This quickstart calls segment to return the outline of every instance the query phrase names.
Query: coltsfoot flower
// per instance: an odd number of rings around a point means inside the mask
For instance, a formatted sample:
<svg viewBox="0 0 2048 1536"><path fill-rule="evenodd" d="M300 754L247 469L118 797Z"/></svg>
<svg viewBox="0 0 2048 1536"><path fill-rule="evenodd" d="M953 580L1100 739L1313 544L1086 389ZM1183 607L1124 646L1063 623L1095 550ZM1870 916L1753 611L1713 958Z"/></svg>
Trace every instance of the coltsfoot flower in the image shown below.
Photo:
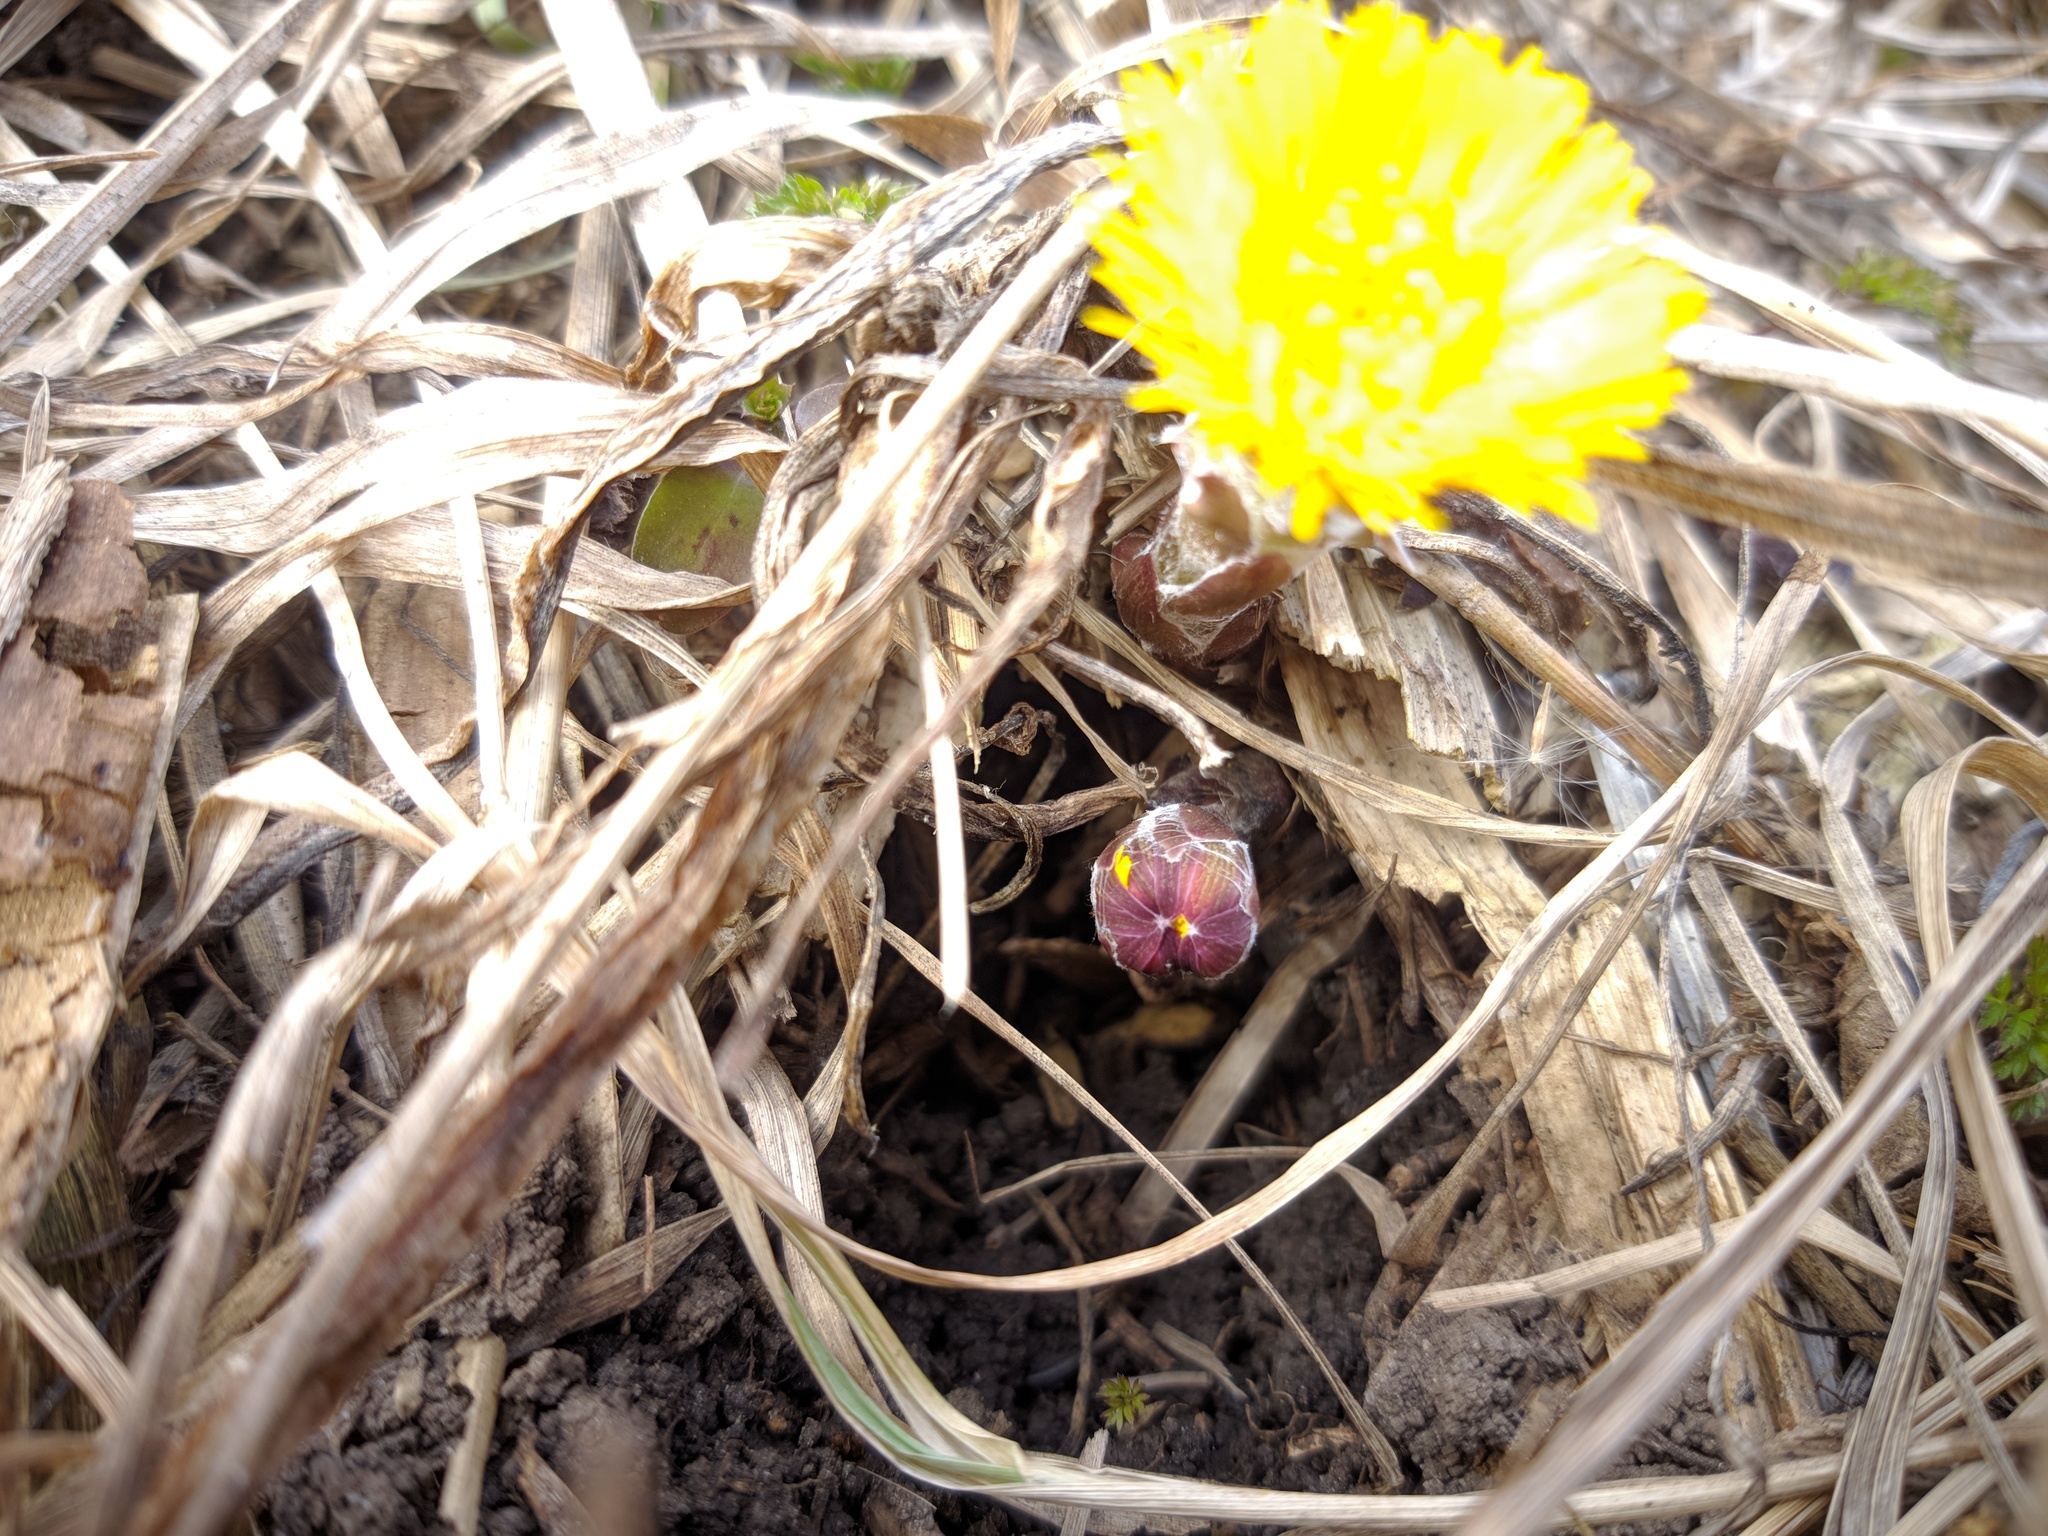
<svg viewBox="0 0 2048 1536"><path fill-rule="evenodd" d="M1151 977L1183 971L1214 980L1236 969L1251 952L1259 926L1259 899L1249 846L1218 816L1197 806L1174 804L1148 811L1102 853L1092 872L1091 897L1099 941L1118 965Z"/></svg>
<svg viewBox="0 0 2048 1536"><path fill-rule="evenodd" d="M1370 4L1333 28L1315 0L1283 0L1239 43L1187 42L1166 63L1125 76L1127 155L1108 170L1129 201L1098 237L1099 279L1129 312L1090 311L1091 325L1131 339L1158 374L1134 399L1140 409L1186 413L1183 502L1161 530L1159 582L1170 614L1179 592L1235 562L1234 586L1270 586L1277 552L1284 577L1315 551L1411 520L1440 527L1431 496L1455 488L1589 522L1595 511L1581 480L1589 457L1642 458L1628 432L1659 421L1686 378L1668 362L1667 338L1701 312L1705 297L1676 267L1645 254L1633 236L1637 208L1652 183L1610 126L1587 122L1588 93L1581 83L1545 69L1533 50L1505 64L1495 41L1452 30L1434 39L1422 19Z"/></svg>

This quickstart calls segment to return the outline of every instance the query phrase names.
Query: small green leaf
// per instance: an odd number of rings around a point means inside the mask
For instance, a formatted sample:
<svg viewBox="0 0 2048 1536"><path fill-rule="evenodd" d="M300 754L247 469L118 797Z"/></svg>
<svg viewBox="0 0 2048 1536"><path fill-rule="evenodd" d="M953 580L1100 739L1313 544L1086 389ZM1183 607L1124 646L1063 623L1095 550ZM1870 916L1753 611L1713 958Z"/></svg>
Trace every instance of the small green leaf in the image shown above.
<svg viewBox="0 0 2048 1536"><path fill-rule="evenodd" d="M687 466L668 471L653 493L637 527L631 556L641 564L667 571L690 571L735 584L750 580L752 547L764 502L763 494L737 465L726 463L705 466Z"/></svg>
<svg viewBox="0 0 2048 1536"><path fill-rule="evenodd" d="M787 174L775 191L756 195L751 206L752 216L776 216L823 217L833 215L832 196L816 178L793 172Z"/></svg>
<svg viewBox="0 0 2048 1536"><path fill-rule="evenodd" d="M2022 967L2000 977L1985 998L1977 1023L1991 1042L1992 1065L1996 1079L2019 1090L2042 1089L2011 1101L2007 1110L2014 1120L2032 1119L2048 1111L2048 941L2038 937L2029 944Z"/></svg>

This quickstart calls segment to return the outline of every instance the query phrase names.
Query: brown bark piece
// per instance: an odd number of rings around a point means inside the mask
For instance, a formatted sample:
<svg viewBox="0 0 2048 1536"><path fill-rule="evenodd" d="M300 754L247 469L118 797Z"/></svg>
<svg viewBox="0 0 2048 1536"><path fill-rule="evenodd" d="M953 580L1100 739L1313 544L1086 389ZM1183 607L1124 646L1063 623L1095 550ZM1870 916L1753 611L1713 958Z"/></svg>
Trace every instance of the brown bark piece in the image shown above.
<svg viewBox="0 0 2048 1536"><path fill-rule="evenodd" d="M111 889L120 883L135 807L148 779L159 708L150 696L89 693L76 672L46 663L37 653L35 631L23 630L0 658L0 789L39 797L43 805L42 832L52 860L84 864L101 885ZM147 687L157 681L153 672L133 681Z"/></svg>
<svg viewBox="0 0 2048 1536"><path fill-rule="evenodd" d="M1567 1042L1532 1085L1524 1104L1569 1246L1586 1258L1668 1234L1694 1219L1691 1181L1674 1179L1624 1199L1619 1188L1657 1154L1684 1143L1654 973L1641 947L1630 943L1600 981L1575 1025L1575 1033L1609 1041L1618 1051ZM1374 878L1394 880L1430 901L1455 893L1493 954L1505 954L1547 903L1542 889L1499 840L1386 815L1333 788L1330 797L1340 836ZM1401 690L1393 683L1341 671L1293 645L1281 646L1282 670L1305 743L1311 748L1478 810L1481 802L1459 764L1417 751L1407 738ZM1501 1016L1501 1027L1517 1072L1526 1071L1531 1054L1600 940L1599 924L1576 928L1546 969ZM1772 1333L1743 1339L1760 1395L1778 1429L1814 1413L1812 1388L1795 1340ZM1643 1275L1601 1289L1593 1301L1595 1315L1614 1344L1640 1324L1663 1287L1659 1275ZM1742 1211L1744 1196L1725 1152L1704 1158L1710 1201L1716 1219ZM1689 1107L1694 1127L1705 1125L1710 1112L1697 1100Z"/></svg>
<svg viewBox="0 0 2048 1536"><path fill-rule="evenodd" d="M0 657L0 1241L25 1235L65 1154L78 1094L116 1000L115 977L135 909L155 798L170 748L172 718L197 615L190 597L146 603L146 579L128 544L129 503L116 487L84 480L73 487L67 528L52 548L25 624ZM113 636L115 647L74 668L51 658Z"/></svg>
<svg viewBox="0 0 2048 1536"><path fill-rule="evenodd" d="M148 594L147 576L133 553L133 504L118 487L105 481L80 480L73 483L66 525L46 557L41 577L29 603L29 618L42 624L66 623L97 634L111 631L123 616L141 616Z"/></svg>
<svg viewBox="0 0 2048 1536"><path fill-rule="evenodd" d="M0 887L25 884L42 876L49 866L48 847L42 831L43 807L38 797L0 793Z"/></svg>

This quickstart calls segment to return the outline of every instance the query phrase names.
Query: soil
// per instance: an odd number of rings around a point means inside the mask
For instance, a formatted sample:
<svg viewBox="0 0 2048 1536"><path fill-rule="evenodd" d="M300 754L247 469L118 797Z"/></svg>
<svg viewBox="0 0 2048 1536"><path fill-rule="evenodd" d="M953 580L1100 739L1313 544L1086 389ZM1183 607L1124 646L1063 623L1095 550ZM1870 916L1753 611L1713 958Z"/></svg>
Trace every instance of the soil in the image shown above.
<svg viewBox="0 0 2048 1536"><path fill-rule="evenodd" d="M593 1529L655 1532L998 1533L1044 1527L993 1502L910 1486L828 1408L731 1233L722 1227L640 1307L508 1364L483 1491L481 1529L498 1536L544 1530L521 1480L534 1455L589 1506ZM826 1211L863 1242L934 1265L994 1273L1045 1269L1129 1247L1116 1215L1133 1171L1085 1172L1047 1187L1066 1234L1053 1234L1024 1196L985 1205L978 1195L1070 1157L1114 1150L1091 1120L1060 1115L1025 1060L962 1018L941 1019L935 992L885 962L866 1085L880 1134L871 1148L843 1128L819 1159ZM1333 1179L1254 1231L1245 1241L1401 1454L1408 1492L1481 1487L1513 1462L1588 1368L1571 1314L1546 1304L1447 1315L1414 1304L1431 1275L1384 1263L1369 1212ZM1318 1369L1232 1259L1221 1253L1092 1297L1092 1381L1181 1367L1144 1334L1162 1322L1216 1350L1248 1396L1166 1389L1107 1453L1118 1465L1277 1489L1363 1492L1371 1468ZM434 1531L441 1477L470 1407L453 1374L456 1338L495 1328L507 1337L538 1308L571 1246L576 1169L558 1152L488 1242L448 1279L458 1295L377 1371L268 1487L261 1522L283 1536ZM1039 966L997 952L1004 938L1090 939L1081 878L1112 829L1103 824L1048 841L1045 869L1024 901L979 924L978 984L1037 1040L1072 1045L1087 1083L1138 1135L1155 1144L1275 962L1355 883L1300 811L1260 849L1266 920L1258 957L1224 984L1185 996L1217 1014L1199 1040L1150 1045L1127 1025L1145 1000L1070 951ZM1075 1452L1101 1419L1097 1397L1074 1414L1080 1319L1074 1296L932 1290L862 1275L924 1371L969 1416L1034 1448ZM1361 1110L1425 1058L1439 1037L1404 1005L1398 950L1376 918L1349 959L1318 982L1237 1126L1241 1144L1306 1144ZM1542 1172L1523 1130L1510 1191L1496 1161L1488 1190L1472 1196L1438 1248L1446 1281L1466 1284L1560 1262L1536 1218ZM1446 1168L1489 1107L1488 1086L1468 1077L1435 1092L1357 1163L1412 1201ZM837 1030L837 985L822 953L792 988L797 1011L774 1047L800 1088ZM1719 1469L1713 1423L1698 1389L1638 1446L1633 1475ZM663 1125L648 1157L663 1225L717 1199L695 1149ZM929 834L904 816L883 860L893 917L916 916L932 886ZM1215 1164L1189 1182L1213 1209L1241 1199L1276 1163ZM1469 971L1484 957L1454 910L1440 914L1454 952ZM983 780L1018 795L1032 763L984 759ZM1082 786L1088 765L1068 764L1053 791ZM346 1141L323 1157L322 1174L346 1158Z"/></svg>

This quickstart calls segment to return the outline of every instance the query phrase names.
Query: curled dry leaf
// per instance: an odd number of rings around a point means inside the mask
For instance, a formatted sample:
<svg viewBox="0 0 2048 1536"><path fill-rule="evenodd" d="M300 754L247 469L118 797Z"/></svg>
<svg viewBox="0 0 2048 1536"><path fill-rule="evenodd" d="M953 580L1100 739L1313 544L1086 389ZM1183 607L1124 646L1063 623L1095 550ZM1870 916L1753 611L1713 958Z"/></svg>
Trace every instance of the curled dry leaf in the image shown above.
<svg viewBox="0 0 2048 1536"><path fill-rule="evenodd" d="M626 369L626 381L636 388L659 391L673 383L675 358L696 340L698 295L713 288L729 293L748 309L777 308L819 276L867 234L867 225L853 219L772 216L715 224L655 278L643 307L640 348Z"/></svg>

